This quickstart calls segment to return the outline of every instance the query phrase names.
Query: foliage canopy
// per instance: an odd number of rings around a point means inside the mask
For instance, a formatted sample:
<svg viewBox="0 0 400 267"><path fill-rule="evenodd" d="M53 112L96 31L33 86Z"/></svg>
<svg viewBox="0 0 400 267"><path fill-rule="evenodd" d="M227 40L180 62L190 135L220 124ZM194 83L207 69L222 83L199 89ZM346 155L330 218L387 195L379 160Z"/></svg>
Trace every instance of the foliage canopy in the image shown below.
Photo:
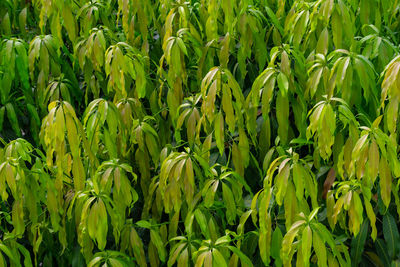
<svg viewBox="0 0 400 267"><path fill-rule="evenodd" d="M400 97L400 12L400 3L396 0L154 0L0 0L0 266L219 266L400 266L400 195L400 174L398 120Z"/></svg>

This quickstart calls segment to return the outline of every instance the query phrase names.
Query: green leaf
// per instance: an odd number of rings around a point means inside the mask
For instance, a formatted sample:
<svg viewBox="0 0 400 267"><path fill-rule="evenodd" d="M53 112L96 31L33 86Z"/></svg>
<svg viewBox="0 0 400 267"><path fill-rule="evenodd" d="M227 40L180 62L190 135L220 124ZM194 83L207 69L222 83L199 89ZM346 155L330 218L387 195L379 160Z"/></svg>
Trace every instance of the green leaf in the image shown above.
<svg viewBox="0 0 400 267"><path fill-rule="evenodd" d="M0 244L0 250L3 251L4 255L5 253L9 259L16 264L19 264L19 260L18 262L15 256L12 252L8 247L1 243Z"/></svg>
<svg viewBox="0 0 400 267"><path fill-rule="evenodd" d="M291 251L293 246L293 242L301 228L306 222L305 220L300 220L294 223L293 223L289 230L285 235L282 241L282 248L280 252L281 257L284 263L289 262L290 262L291 258Z"/></svg>
<svg viewBox="0 0 400 267"><path fill-rule="evenodd" d="M328 44L329 38L329 33L327 28L324 28L324 29L321 33L319 37L316 49L316 53L322 54L325 55L327 54L328 48L329 42Z"/></svg>
<svg viewBox="0 0 400 267"><path fill-rule="evenodd" d="M304 265L307 266L309 262L310 254L311 256L312 240L312 231L310 227L311 226L307 226L303 229L302 236L302 250Z"/></svg>
<svg viewBox="0 0 400 267"><path fill-rule="evenodd" d="M32 117L34 122L37 123L35 124L39 126L41 125L41 121L38 113L35 107L31 104L27 104L27 107L28 111Z"/></svg>
<svg viewBox="0 0 400 267"><path fill-rule="evenodd" d="M276 200L278 205L282 205L282 202L286 194L287 187L287 183L290 173L290 165L291 164L287 163L286 164L283 168L277 175L275 181L275 187L277 188L276 195Z"/></svg>
<svg viewBox="0 0 400 267"><path fill-rule="evenodd" d="M176 38L177 43L182 52L187 56L188 56L187 50L185 45L182 39L178 37L179 38Z"/></svg>
<svg viewBox="0 0 400 267"><path fill-rule="evenodd" d="M29 267L33 266L32 264L32 260L30 254L30 252L23 246L19 244L17 245L19 250L24 257L24 265L25 267Z"/></svg>
<svg viewBox="0 0 400 267"><path fill-rule="evenodd" d="M96 256L88 263L88 267L93 267L98 265L96 264L99 264L103 259L104 258L100 256Z"/></svg>
<svg viewBox="0 0 400 267"><path fill-rule="evenodd" d="M221 156L223 155L225 146L224 141L224 119L222 114L221 111L220 111L215 119L214 125L215 129L214 128L215 139Z"/></svg>
<svg viewBox="0 0 400 267"><path fill-rule="evenodd" d="M0 132L2 132L3 128L4 118L5 112L5 108L4 106L0 108Z"/></svg>
<svg viewBox="0 0 400 267"><path fill-rule="evenodd" d="M230 188L229 188L223 181L222 186L223 199L226 206L227 212L226 210L227 220L229 224L233 224L236 217L236 206L233 194Z"/></svg>
<svg viewBox="0 0 400 267"><path fill-rule="evenodd" d="M225 260L223 256L219 251L217 251L219 250L214 248L212 251L213 261L213 265L217 266L226 267L227 265Z"/></svg>
<svg viewBox="0 0 400 267"><path fill-rule="evenodd" d="M165 262L166 260L167 254L166 249L163 243L160 235L159 232L152 229L150 231L150 237L152 242L155 246L156 247L159 254L159 257L162 262Z"/></svg>
<svg viewBox="0 0 400 267"><path fill-rule="evenodd" d="M265 6L265 9L267 14L270 18L275 27L279 30L279 32L283 37L284 33L284 30L280 24L278 19L275 14L273 10L267 6Z"/></svg>
<svg viewBox="0 0 400 267"><path fill-rule="evenodd" d="M141 221L136 221L138 222L134 223L140 227L148 229L151 229L152 226L151 223L145 220L139 220Z"/></svg>
<svg viewBox="0 0 400 267"><path fill-rule="evenodd" d="M364 251L364 247L368 234L369 224L367 220L364 220L363 225L362 223L361 229L357 236L353 237L351 244L351 248L352 266L358 266L361 260L362 255Z"/></svg>
<svg viewBox="0 0 400 267"><path fill-rule="evenodd" d="M208 239L210 238L210 233L209 233L207 221L205 215L200 211L202 210L196 209L194 213L196 220L199 225L204 236Z"/></svg>
<svg viewBox="0 0 400 267"><path fill-rule="evenodd" d="M387 246L388 252L388 254L392 260L399 250L400 238L399 232L394 218L388 211L383 217L383 232L384 236Z"/></svg>
<svg viewBox="0 0 400 267"><path fill-rule="evenodd" d="M282 143L284 144L288 141L289 121L289 101L288 96L283 95L283 91L281 91L277 94L276 107L276 113L278 124L278 134Z"/></svg>
<svg viewBox="0 0 400 267"><path fill-rule="evenodd" d="M392 180L392 176L389 165L384 157L381 157L379 165L379 170L380 178L379 185L381 190L381 194L382 200L385 206L388 207L390 203L391 197Z"/></svg>
<svg viewBox="0 0 400 267"><path fill-rule="evenodd" d="M375 241L375 248L380 259L383 261L384 265L385 266L389 266L391 260L388 254L387 245L386 247L385 241L379 238Z"/></svg>
<svg viewBox="0 0 400 267"><path fill-rule="evenodd" d="M325 245L325 243L321 238L318 233L314 233L313 236L313 247L318 260L317 262L318 266L326 266L327 264L327 251Z"/></svg>
<svg viewBox="0 0 400 267"><path fill-rule="evenodd" d="M304 192L304 188L303 171L300 169L302 168L299 163L294 163L292 169L293 181L295 185L296 191L296 196L298 200L299 201L301 201L303 198Z"/></svg>
<svg viewBox="0 0 400 267"><path fill-rule="evenodd" d="M243 264L244 263L248 265L246 266L253 266L253 265L250 259L241 251L237 248L232 246L228 246L228 248L240 258Z"/></svg>
<svg viewBox="0 0 400 267"><path fill-rule="evenodd" d="M272 239L271 243L275 245L272 245L271 248L271 257L275 260L275 264L278 266L282 266L282 261L280 257L280 253L282 242L283 236L281 231L279 227L276 227L272 235Z"/></svg>
<svg viewBox="0 0 400 267"><path fill-rule="evenodd" d="M21 136L21 132L18 120L17 115L15 111L14 106L10 103L8 103L4 106L6 107L7 115L8 118L14 131L17 135L17 136Z"/></svg>
<svg viewBox="0 0 400 267"><path fill-rule="evenodd" d="M277 77L278 85L278 86L283 97L286 97L289 87L289 82L287 76L282 72L280 72Z"/></svg>

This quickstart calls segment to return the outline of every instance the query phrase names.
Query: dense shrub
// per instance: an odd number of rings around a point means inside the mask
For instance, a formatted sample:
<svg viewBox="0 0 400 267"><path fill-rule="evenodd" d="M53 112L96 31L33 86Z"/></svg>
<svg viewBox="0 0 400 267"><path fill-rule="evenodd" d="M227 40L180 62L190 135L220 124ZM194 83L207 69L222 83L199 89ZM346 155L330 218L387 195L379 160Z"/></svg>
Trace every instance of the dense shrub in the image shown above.
<svg viewBox="0 0 400 267"><path fill-rule="evenodd" d="M400 266L399 217L400 213L399 180L400 175L398 121L400 95L399 18L400 3L396 0L159 0L0 0L0 266L259 266Z"/></svg>

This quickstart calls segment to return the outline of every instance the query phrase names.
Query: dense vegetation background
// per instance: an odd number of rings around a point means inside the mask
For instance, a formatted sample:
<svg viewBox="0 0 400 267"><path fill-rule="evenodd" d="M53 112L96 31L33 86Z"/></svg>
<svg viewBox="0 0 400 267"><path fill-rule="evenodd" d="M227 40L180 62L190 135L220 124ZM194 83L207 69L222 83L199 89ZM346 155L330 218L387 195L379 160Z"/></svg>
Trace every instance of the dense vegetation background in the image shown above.
<svg viewBox="0 0 400 267"><path fill-rule="evenodd" d="M0 266L219 266L400 266L399 216L400 212L399 181L400 174L398 121L400 94L399 58L400 2L396 0L193 0L187 1L159 0L0 0L0 7L0 217Z"/></svg>

